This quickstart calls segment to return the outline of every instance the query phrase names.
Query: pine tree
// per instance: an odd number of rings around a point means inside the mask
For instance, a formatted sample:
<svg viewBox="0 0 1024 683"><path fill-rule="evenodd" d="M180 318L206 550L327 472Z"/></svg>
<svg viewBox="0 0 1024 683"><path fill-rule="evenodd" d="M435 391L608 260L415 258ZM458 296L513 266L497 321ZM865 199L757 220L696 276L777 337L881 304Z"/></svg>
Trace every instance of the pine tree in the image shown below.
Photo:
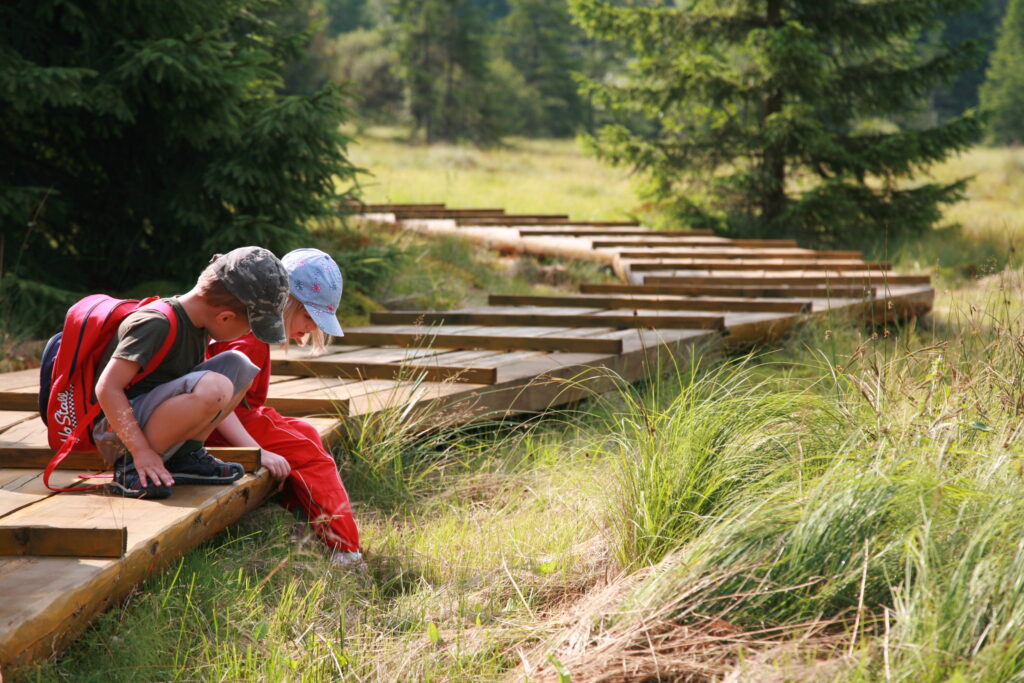
<svg viewBox="0 0 1024 683"><path fill-rule="evenodd" d="M533 134L563 136L574 134L583 120L583 106L571 73L580 70L583 61L570 50L581 37L579 29L572 25L565 0L511 0L510 13L502 20L503 48L505 59L519 71L537 104L538 120L529 123L526 128Z"/></svg>
<svg viewBox="0 0 1024 683"><path fill-rule="evenodd" d="M971 4L960 0L690 0L675 8L619 7L597 0L571 0L571 9L586 30L599 38L626 40L635 54L626 83L590 83L587 90L606 108L645 117L647 126L606 125L592 142L600 157L631 167L650 178L652 196L673 206L690 224L715 227L730 233L797 237L818 243L867 241L880 235L923 230L940 219L939 205L958 199L964 183L913 182L915 174L971 143L981 130L978 120L969 114L929 129L896 129L892 120L919 107L928 95L977 59L977 50L969 43L920 55L916 36L950 12Z"/></svg>
<svg viewBox="0 0 1024 683"><path fill-rule="evenodd" d="M423 131L427 142L469 139L478 143L488 143L496 139L495 118L488 97L489 57L486 46L487 34L483 17L473 0L398 0L394 8L399 34L399 60L406 85L409 114L416 129Z"/></svg>
<svg viewBox="0 0 1024 683"><path fill-rule="evenodd" d="M189 282L214 253L244 244L260 244L279 252L304 242L306 222L336 212L340 185L352 182L355 170L345 157L346 138L337 130L346 117L346 99L337 88L327 87L310 96L280 95L283 67L301 54L309 36L286 33L270 18L280 3L263 0L162 0L156 3L87 3L76 0L19 0L0 5L0 220L4 283L37 281L69 290L116 292L144 281Z"/></svg>
<svg viewBox="0 0 1024 683"><path fill-rule="evenodd" d="M989 135L992 141L1001 144L1018 144L1024 141L1024 0L1010 0L1001 26L996 49L992 56L986 80L981 89L982 107L989 115Z"/></svg>

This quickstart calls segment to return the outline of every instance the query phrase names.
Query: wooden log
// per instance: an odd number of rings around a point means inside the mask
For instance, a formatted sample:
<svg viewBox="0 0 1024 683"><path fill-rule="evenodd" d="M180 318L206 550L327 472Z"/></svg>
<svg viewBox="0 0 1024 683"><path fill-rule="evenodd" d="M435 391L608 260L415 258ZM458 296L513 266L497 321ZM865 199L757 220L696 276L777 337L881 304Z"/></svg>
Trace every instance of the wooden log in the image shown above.
<svg viewBox="0 0 1024 683"><path fill-rule="evenodd" d="M692 285L696 284L741 285L878 285L930 285L930 275L903 275L883 273L847 273L842 275L808 275L796 276L786 275L748 276L736 275L678 276L646 276L643 284Z"/></svg>
<svg viewBox="0 0 1024 683"><path fill-rule="evenodd" d="M361 379L413 379L421 377L426 381L435 382L451 381L476 384L494 384L496 380L496 368L446 366L434 364L412 363L382 363L308 359L275 359L273 363L273 370L286 375L309 376L325 376Z"/></svg>
<svg viewBox="0 0 1024 683"><path fill-rule="evenodd" d="M533 295L489 295L490 305L571 306L599 306L611 309L631 309L714 311L775 312L804 313L810 311L810 301L769 301L746 299L700 299L675 297L671 298L646 298L622 296L602 296L596 294L592 295L537 296Z"/></svg>
<svg viewBox="0 0 1024 683"><path fill-rule="evenodd" d="M0 556L26 556L120 558L124 556L127 548L127 527L81 529L46 526L0 526Z"/></svg>
<svg viewBox="0 0 1024 683"><path fill-rule="evenodd" d="M675 315L590 314L568 315L562 314L552 315L540 313L503 313L396 311L371 313L371 322L384 325L420 324L429 325L445 324L452 325L492 325L558 327L606 327L619 329L630 328L718 329L725 329L722 317L709 316Z"/></svg>
<svg viewBox="0 0 1024 683"><path fill-rule="evenodd" d="M584 283L580 285L580 292L598 294L609 293L698 296L721 296L775 298L846 298L859 299L874 297L874 287L846 285L832 286L784 286L776 287L756 286L674 285L663 285L645 284L641 285Z"/></svg>
<svg viewBox="0 0 1024 683"><path fill-rule="evenodd" d="M428 329L420 333L404 333L345 330L345 340L352 344L372 346L429 347L460 349L517 350L554 351L605 354L618 354L622 352L622 339L599 339L580 337L487 336L483 335L443 334L433 334Z"/></svg>
<svg viewBox="0 0 1024 683"><path fill-rule="evenodd" d="M891 269L891 264L882 262L840 261L768 260L742 259L731 260L725 259L707 260L695 259L678 260L668 259L656 261L624 261L623 265L635 272L656 271L780 271L819 270L824 271L887 271Z"/></svg>
<svg viewBox="0 0 1024 683"><path fill-rule="evenodd" d="M0 445L0 469L45 469L55 453L50 447L3 442ZM211 454L220 459L241 464L247 473L257 471L261 466L260 449L248 447L208 447L207 449ZM88 453L72 452L58 465L57 469L68 470L103 471L109 469L101 457L96 453Z"/></svg>

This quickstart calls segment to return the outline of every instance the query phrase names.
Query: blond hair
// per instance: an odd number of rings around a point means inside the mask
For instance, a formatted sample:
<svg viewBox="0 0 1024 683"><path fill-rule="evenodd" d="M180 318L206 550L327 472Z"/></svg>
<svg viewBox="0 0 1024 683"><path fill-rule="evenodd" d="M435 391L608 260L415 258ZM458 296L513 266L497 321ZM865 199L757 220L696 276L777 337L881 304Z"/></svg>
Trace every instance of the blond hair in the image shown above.
<svg viewBox="0 0 1024 683"><path fill-rule="evenodd" d="M308 334L297 341L300 346L310 345L311 350L311 355L320 355L324 353L326 346L327 336L325 332L317 326ZM294 316L306 311L305 306L294 295L290 294L284 308L283 315L286 329L290 329L291 325L291 321ZM286 335L285 346L289 344L290 340Z"/></svg>

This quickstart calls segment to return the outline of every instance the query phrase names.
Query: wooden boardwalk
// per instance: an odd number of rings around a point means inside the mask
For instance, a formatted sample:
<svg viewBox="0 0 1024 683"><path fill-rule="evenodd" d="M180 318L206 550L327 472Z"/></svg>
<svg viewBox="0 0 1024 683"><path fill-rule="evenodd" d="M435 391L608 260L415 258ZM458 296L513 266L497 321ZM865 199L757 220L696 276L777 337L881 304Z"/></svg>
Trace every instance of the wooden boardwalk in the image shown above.
<svg viewBox="0 0 1024 683"><path fill-rule="evenodd" d="M584 285L579 293L554 296L492 295L487 306L448 311L390 311L373 314L370 326L347 329L344 344L315 359L276 350L269 403L285 413L310 417L328 441L343 425L383 410L410 407L445 416L447 424L494 418L566 404L615 385L610 373L630 381L646 376L655 367L685 360L690 354L768 343L809 316L833 316L837 323L894 321L929 311L934 293L924 277L892 274L883 264L864 264L856 253L801 250L790 244L753 244L701 235L655 235L631 225L573 225L564 216L514 216L515 228L500 225L509 219L496 209L448 215L442 206L410 207L402 220L425 232L503 231L495 247L533 253L543 245L556 245L558 255L602 261L617 270L623 283ZM34 370L0 375L0 596L0 670L56 653L97 615L148 575L241 517L272 493L276 485L247 448L221 454L246 463L250 473L230 487L179 487L169 500L136 502L92 492L51 493L41 485L41 468L50 455L42 423L35 412L38 375ZM59 485L89 484L98 464L93 456L82 456L54 475ZM598 234L568 235L574 231L602 231Z"/></svg>

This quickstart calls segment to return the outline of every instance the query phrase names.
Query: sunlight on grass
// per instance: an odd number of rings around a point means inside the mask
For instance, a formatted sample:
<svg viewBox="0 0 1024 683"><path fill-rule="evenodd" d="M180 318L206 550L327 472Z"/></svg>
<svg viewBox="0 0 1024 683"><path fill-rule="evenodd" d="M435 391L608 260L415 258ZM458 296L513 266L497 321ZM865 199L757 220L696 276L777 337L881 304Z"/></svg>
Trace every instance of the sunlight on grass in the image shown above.
<svg viewBox="0 0 1024 683"><path fill-rule="evenodd" d="M606 166L583 154L574 140L537 140L517 138L508 139L501 147L481 149L466 145L413 145L393 139L388 129L369 129L358 138L358 144L351 146L352 161L371 172L372 177L363 180L364 202L379 203L441 202L453 207L500 208L519 213L566 213L579 220L623 219L638 211L639 207L632 181L624 171Z"/></svg>

